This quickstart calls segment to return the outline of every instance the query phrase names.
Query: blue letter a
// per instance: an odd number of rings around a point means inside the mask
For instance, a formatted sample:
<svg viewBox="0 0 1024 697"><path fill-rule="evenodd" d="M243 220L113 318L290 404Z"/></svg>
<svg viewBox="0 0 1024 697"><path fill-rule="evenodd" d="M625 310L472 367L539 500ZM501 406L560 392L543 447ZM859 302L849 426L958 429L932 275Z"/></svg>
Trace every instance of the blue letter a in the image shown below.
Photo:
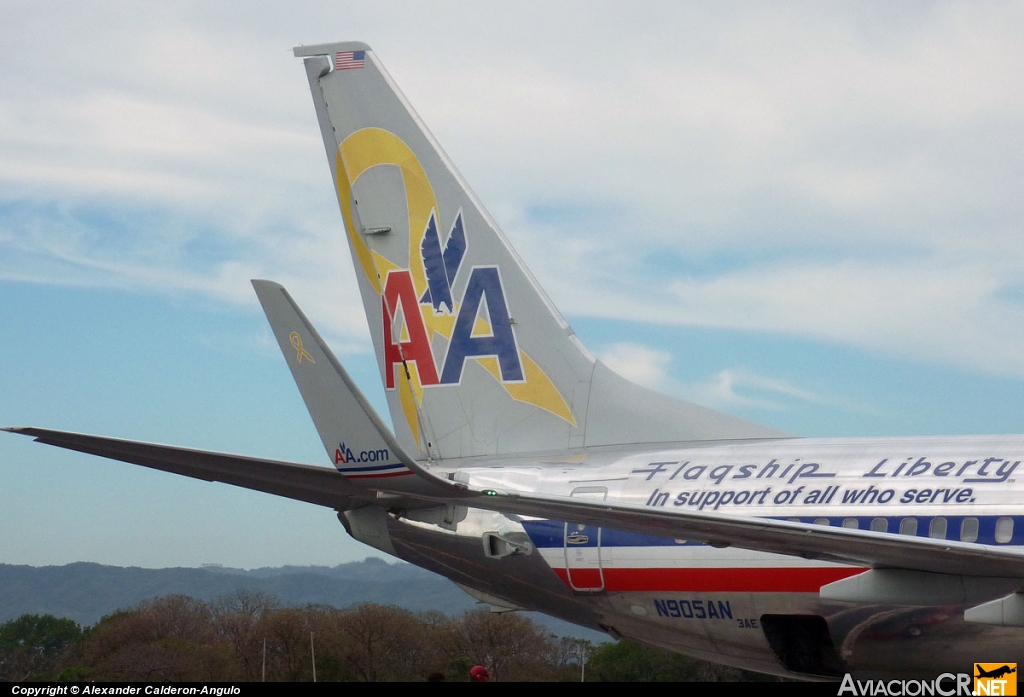
<svg viewBox="0 0 1024 697"><path fill-rule="evenodd" d="M444 384L455 384L460 382L465 359L471 357L497 356L502 381L523 381L523 372L497 267L474 267L471 273L453 331L440 382ZM472 336L481 301L485 298L491 334L487 336Z"/></svg>

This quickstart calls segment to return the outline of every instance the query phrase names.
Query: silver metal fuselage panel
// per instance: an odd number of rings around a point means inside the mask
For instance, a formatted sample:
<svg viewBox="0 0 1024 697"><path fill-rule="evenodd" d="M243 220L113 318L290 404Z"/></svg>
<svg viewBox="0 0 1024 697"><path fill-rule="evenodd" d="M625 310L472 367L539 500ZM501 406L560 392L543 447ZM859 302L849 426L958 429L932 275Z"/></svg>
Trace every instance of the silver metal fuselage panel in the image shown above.
<svg viewBox="0 0 1024 697"><path fill-rule="evenodd" d="M865 570L787 556L630 534L571 523L504 515L469 508L459 523L445 527L390 515L388 529L400 557L516 605L691 655L763 672L786 674L768 643L760 622L763 615L821 615L847 668L864 676L935 676L939 671L969 672L974 660L1024 662L1020 629L970 624L962 619L967 603L940 605L867 604L824 600L819 587ZM446 473L472 486L573 496L578 494L655 507L688 507L752 517L787 518L822 525L855 525L898 533L914 519L917 536L929 536L932 520L943 519L948 539L980 534L979 542L1012 546L1024 543L1024 521L1019 520L1024 491L1016 476L1024 456L1024 437L830 440L808 439L628 452L622 448L582 452L576 457L524 457L499 463L481 460L446 463ZM489 532L529 537L531 553L490 559L480 539ZM991 539L997 520L1014 520L1010 538ZM992 585L992 597L1015 591L1020 582L1012 579Z"/></svg>

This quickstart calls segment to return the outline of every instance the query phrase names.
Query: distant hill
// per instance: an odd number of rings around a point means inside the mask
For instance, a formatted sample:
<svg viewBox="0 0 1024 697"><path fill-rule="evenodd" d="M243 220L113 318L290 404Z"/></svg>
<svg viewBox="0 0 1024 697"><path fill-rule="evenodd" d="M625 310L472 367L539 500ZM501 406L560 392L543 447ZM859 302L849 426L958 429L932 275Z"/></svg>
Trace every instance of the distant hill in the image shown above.
<svg viewBox="0 0 1024 697"><path fill-rule="evenodd" d="M179 594L207 601L243 589L258 590L274 594L286 605L326 604L339 608L362 603L391 604L416 612L434 610L455 616L475 607L475 601L447 579L407 563L391 563L371 557L361 561L331 567L321 566L265 568L249 570L220 567L149 569L134 567L118 567L82 562L62 566L36 567L0 564L0 623L25 614L48 614L72 619L83 625L92 625L105 615L160 596ZM528 613L534 620L560 635L578 636L596 641L608 640L604 635L535 613Z"/></svg>
<svg viewBox="0 0 1024 697"><path fill-rule="evenodd" d="M63 566L39 567L0 565L0 622L26 613L47 614L70 618L84 625L91 625L107 614L159 596L179 594L207 601L243 588L273 593L287 605L325 604L340 607L366 602L397 605L411 611L438 610L447 614L457 614L473 607L473 599L444 578L409 564L390 564L375 557L363 561L328 567L288 567L247 570L218 567L149 569L134 567L127 568L80 562Z"/></svg>

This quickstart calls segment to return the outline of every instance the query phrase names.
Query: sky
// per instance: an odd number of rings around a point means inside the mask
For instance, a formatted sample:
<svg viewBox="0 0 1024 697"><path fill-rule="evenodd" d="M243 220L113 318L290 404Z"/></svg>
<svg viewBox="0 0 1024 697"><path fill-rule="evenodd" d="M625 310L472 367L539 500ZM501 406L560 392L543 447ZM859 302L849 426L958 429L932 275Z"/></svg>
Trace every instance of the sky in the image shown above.
<svg viewBox="0 0 1024 697"><path fill-rule="evenodd" d="M456 2L131 3L0 0L0 425L33 425L329 466L249 283L252 277L283 282L379 410L385 402L302 65L290 49L301 44L357 39L369 43L586 345L621 374L656 389L801 435L842 437L1024 432L1024 59L1024 6L998 2L718 3ZM347 537L331 510L42 446L0 433L0 563L44 565L83 561L140 566L338 564L375 553Z"/></svg>

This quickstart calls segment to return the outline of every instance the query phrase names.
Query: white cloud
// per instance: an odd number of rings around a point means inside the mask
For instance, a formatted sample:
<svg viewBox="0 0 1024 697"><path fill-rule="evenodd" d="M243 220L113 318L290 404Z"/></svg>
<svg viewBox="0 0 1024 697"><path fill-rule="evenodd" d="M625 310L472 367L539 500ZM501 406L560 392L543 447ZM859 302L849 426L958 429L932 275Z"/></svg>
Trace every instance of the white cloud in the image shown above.
<svg viewBox="0 0 1024 697"><path fill-rule="evenodd" d="M244 276L250 273L282 280L333 322L326 330L358 342L365 329L300 63L287 53L291 43L362 37L375 47L434 132L501 221L561 308L572 314L776 332L823 339L906 357L1024 376L1022 309L1006 295L1024 272L1018 183L1024 175L1024 99L1016 69L1024 60L1024 9L1011 5L799 6L657 3L640 9L592 3L490 7L458 2L427 7L402 3L250 4L246 12L189 1L151 8L113 1L85 5L55 1L9 6L0 33L0 246L0 277L206 294L229 303L253 302ZM528 212L538 205L592 206L599 214L580 222L539 221ZM87 221L96 210L128 217L115 231ZM4 213L11 205L42 212L34 223ZM55 209L62 213L59 230L41 230ZM324 32L344 25L346 37Z"/></svg>
<svg viewBox="0 0 1024 697"><path fill-rule="evenodd" d="M775 410L784 408L784 402L793 400L811 404L824 404L828 402L825 398L796 386L784 380L763 376L741 368L731 368L720 371L706 380L688 386L685 391L688 397L699 403L723 409L738 408L749 408Z"/></svg>
<svg viewBox="0 0 1024 697"><path fill-rule="evenodd" d="M610 345L597 353L598 358L616 373L638 384L667 393L671 392L676 382L668 372L673 356L667 352L654 349L639 344L624 342Z"/></svg>
<svg viewBox="0 0 1024 697"><path fill-rule="evenodd" d="M1015 288L1015 260L942 262L926 259L900 263L867 261L765 264L729 271L707 278L681 278L660 289L653 283L623 289L584 276L571 286L558 286L569 297L569 312L658 324L702 326L769 332L820 339L935 363L950 363L985 371L1020 376L1024 375L1024 358L1017 349L1024 341L1024 303L1008 292ZM599 296L602 302L595 307L592 296Z"/></svg>
<svg viewBox="0 0 1024 697"><path fill-rule="evenodd" d="M622 342L608 345L597 353L599 359L618 374L632 381L665 394L686 399L709 407L727 410L741 409L780 410L794 403L840 406L836 401L797 386L788 381L759 374L741 367L726 368L702 380L687 384L681 383L673 376L672 365L673 357L671 353L636 343Z"/></svg>

